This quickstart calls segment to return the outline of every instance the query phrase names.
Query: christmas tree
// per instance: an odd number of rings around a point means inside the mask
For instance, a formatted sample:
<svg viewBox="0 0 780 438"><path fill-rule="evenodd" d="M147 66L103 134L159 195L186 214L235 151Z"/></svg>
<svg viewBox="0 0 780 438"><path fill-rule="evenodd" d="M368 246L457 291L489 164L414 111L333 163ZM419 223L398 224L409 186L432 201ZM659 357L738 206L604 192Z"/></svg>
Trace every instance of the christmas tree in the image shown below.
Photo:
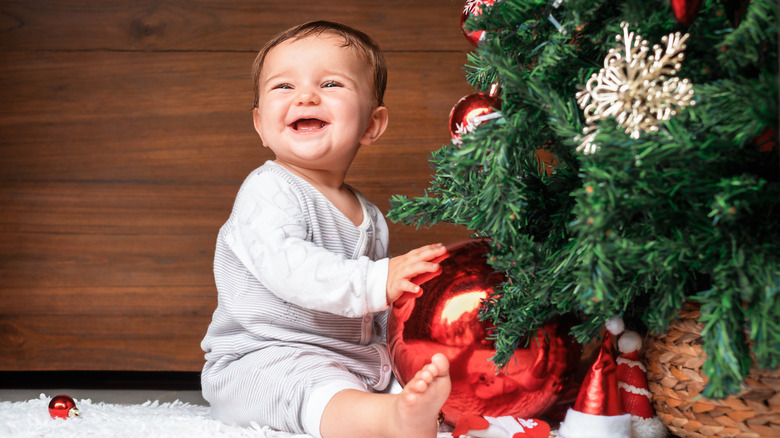
<svg viewBox="0 0 780 438"><path fill-rule="evenodd" d="M572 332L581 343L592 339L610 317L621 316L636 329L663 333L686 300L701 305L703 347L708 356L702 370L710 379L705 395L716 399L738 391L751 365L772 369L780 365L780 160L778 156L777 0L673 0L669 3L643 0L504 0L469 3L482 9L465 21L467 31L484 30L484 37L468 59L465 76L475 90L486 94L498 85L497 99L489 117L460 120L452 141L432 154L433 181L422 196L394 196L389 218L422 227L444 222L463 225L491 241L490 265L507 274L508 281L483 305L481 317L495 324L496 363L500 365L546 321L572 311L581 319ZM540 157L551 153L555 159L540 164Z"/></svg>

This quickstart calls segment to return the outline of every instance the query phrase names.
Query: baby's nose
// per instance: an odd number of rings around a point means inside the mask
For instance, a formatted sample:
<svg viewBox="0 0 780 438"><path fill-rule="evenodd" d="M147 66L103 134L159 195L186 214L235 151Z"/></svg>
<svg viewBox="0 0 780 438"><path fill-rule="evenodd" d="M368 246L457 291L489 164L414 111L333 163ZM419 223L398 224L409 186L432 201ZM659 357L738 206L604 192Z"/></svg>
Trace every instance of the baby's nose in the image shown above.
<svg viewBox="0 0 780 438"><path fill-rule="evenodd" d="M303 89L298 93L297 98L297 102L299 105L316 104L320 104L320 99L319 94L314 91L310 89Z"/></svg>

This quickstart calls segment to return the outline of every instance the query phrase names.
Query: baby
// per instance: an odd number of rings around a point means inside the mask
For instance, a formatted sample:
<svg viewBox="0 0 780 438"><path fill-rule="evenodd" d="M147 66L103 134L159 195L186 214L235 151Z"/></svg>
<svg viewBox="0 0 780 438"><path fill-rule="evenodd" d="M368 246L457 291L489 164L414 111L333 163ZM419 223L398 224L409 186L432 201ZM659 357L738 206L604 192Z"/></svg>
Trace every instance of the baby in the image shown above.
<svg viewBox="0 0 780 438"><path fill-rule="evenodd" d="M207 355L202 375L203 396L210 402L213 416L229 424L248 425L253 422L280 430L326 437L436 437L438 413L450 392L449 363L444 355L436 354L398 394L386 391L393 377L385 338L386 309L405 293L420 294L421 289L409 280L420 274L438 273L440 267L430 260L447 253L442 244L424 246L397 257L388 258L388 228L380 211L343 180L360 147L373 144L384 132L388 123L388 109L382 105L387 76L385 60L376 43L360 31L333 22L310 22L285 31L268 42L259 53L254 64L255 102L253 113L255 130L276 157L251 173L240 188L231 215L218 234L213 271L218 291L218 306L201 346Z"/></svg>

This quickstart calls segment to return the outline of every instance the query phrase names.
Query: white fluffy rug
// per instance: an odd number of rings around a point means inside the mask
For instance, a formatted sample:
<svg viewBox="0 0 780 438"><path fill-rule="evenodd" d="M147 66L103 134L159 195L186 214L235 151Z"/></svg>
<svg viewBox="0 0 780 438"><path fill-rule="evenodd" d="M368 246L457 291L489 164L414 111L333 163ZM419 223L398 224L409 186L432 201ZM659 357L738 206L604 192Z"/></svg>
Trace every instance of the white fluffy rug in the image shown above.
<svg viewBox="0 0 780 438"><path fill-rule="evenodd" d="M244 428L229 426L211 418L208 407L193 405L178 401L163 403L149 401L139 405L129 405L94 403L89 399L75 399L76 405L80 412L80 417L66 419L52 418L49 413L48 408L50 398L42 393L39 398L23 402L0 402L0 436L7 438L30 438L34 437L59 438L84 438L89 437L112 438L189 438L210 437L295 438L308 438L310 435L296 435L274 431L254 425L250 428Z"/></svg>
<svg viewBox="0 0 780 438"><path fill-rule="evenodd" d="M23 402L0 402L0 438L30 438L34 437L59 438L85 438L89 437L112 438L240 438L246 437L259 438L310 438L310 435L297 435L275 431L255 425L250 428L244 428L229 426L211 418L208 407L195 405L177 401L166 403L148 401L142 404L130 405L94 403L89 399L75 399L76 405L80 412L80 417L66 419L52 418L49 413L48 406L51 397L41 394L39 398ZM443 431L438 434L440 438L450 438L451 434Z"/></svg>

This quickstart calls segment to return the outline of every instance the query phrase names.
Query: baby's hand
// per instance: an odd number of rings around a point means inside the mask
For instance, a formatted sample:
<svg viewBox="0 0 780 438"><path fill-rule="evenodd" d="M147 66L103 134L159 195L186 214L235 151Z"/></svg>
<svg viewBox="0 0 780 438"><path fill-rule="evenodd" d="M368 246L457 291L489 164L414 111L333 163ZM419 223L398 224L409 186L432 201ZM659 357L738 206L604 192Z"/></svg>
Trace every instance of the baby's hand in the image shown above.
<svg viewBox="0 0 780 438"><path fill-rule="evenodd" d="M415 249L403 255L391 258L389 261L388 276L386 290L388 304L391 304L400 298L406 292L416 294L420 293L421 289L418 285L414 284L411 279L419 275L429 273L437 273L440 269L439 264L432 261L432 260L445 255L447 251L445 246L439 243L425 246Z"/></svg>

